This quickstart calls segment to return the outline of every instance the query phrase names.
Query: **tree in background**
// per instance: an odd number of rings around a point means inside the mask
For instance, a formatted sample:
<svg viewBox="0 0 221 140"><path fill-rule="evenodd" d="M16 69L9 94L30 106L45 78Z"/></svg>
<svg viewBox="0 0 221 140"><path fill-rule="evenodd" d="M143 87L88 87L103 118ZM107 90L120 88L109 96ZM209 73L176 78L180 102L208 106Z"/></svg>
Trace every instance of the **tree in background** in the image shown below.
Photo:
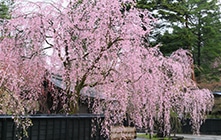
<svg viewBox="0 0 221 140"><path fill-rule="evenodd" d="M64 83L64 91L52 93L57 97L59 96L62 100L63 106L59 113L72 114L77 112L79 108L80 94L83 89L93 88L101 93L104 100L99 100L100 95L95 98L92 108L93 113L105 115L103 131L108 135L110 126L118 124L122 124L124 119L129 118L136 126L148 128L153 131L153 127L156 122L159 122L161 131L164 135L168 135L170 130L170 113L174 111L177 116L184 118L190 116L193 126L194 133L199 133L199 128L207 112L212 109L213 101L213 97L210 91L204 89L200 90L194 83L191 78L192 71L191 67L192 61L190 52L182 50L172 53L170 57L164 57L157 47L151 48L147 48L145 44L144 36L149 34L153 25L155 20L148 11L137 9L133 1L117 1L113 0L107 1L71 1L65 0L57 2L28 2L17 0L12 11L12 17L6 25L5 33L0 45L1 81L0 85L4 91L7 91L13 100L6 100L8 107L13 110L12 114L21 114L34 113L38 108L29 104L41 99L45 74L49 80L53 73L61 75ZM58 100L52 101L56 105ZM6 113L3 109L1 113Z"/></svg>
<svg viewBox="0 0 221 140"><path fill-rule="evenodd" d="M10 13L9 15L10 11L10 8L13 8L11 7L14 1L12 0L0 0L0 19L9 19L10 17Z"/></svg>
<svg viewBox="0 0 221 140"><path fill-rule="evenodd" d="M0 18L3 19L8 19L9 17L9 10L7 6L7 4L6 6L4 2L1 2L0 7Z"/></svg>
<svg viewBox="0 0 221 140"><path fill-rule="evenodd" d="M161 32L155 33L156 39L156 43L162 42L161 49L163 53L167 55L176 50L180 48L188 49L192 51L196 68L196 74L200 83L200 79L215 80L219 79L219 73L220 65L217 65L217 61L219 64L221 48L220 35L221 37L220 29L221 25L220 18L220 6L217 0L206 1L204 0L183 0L179 1L171 0L166 1L164 0L150 0L148 1L140 0L138 6L142 8L146 8L155 13L160 20L156 28L161 31ZM163 29L165 32L161 33Z"/></svg>

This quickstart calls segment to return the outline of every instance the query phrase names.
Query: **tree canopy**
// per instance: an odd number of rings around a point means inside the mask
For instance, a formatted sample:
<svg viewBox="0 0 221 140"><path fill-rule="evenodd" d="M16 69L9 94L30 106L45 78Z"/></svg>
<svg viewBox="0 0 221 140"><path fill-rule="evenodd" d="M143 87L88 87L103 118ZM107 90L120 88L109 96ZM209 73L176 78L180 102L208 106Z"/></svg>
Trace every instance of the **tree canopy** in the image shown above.
<svg viewBox="0 0 221 140"><path fill-rule="evenodd" d="M220 30L221 25L220 18L220 6L217 0L213 0L209 1L203 0L204 1L196 0L179 1L171 0L168 1L164 0L152 0L146 1L140 0L137 7L146 8L154 12L161 22L159 24L156 28L163 30L165 30L165 33L157 33L156 42L157 43L161 42L162 44L161 51L167 55L176 50L180 48L188 49L192 51L196 68L196 73L198 78L210 80L215 80L219 78L219 73L220 65L218 65L220 57L220 45L221 43L219 39L221 35Z"/></svg>
<svg viewBox="0 0 221 140"><path fill-rule="evenodd" d="M104 100L99 100L99 96L93 101L92 112L98 114L105 114L103 133L108 134L111 125L122 124L124 119L129 118L138 127L146 127L153 131L153 126L157 121L160 125L163 133L168 135L171 128L170 123L170 115L172 112L181 118L190 117L193 125L193 129L195 133L199 133L200 126L207 112L211 110L213 103L213 97L209 90L203 89L199 89L191 78L193 72L191 66L193 62L190 52L182 49L178 50L170 55L170 57L164 57L157 46L152 48L148 48L144 39L144 36L149 34L156 20L147 10L136 9L136 4L132 1L118 1L114 0L104 1L71 1L65 0L57 2L25 2L21 0L16 1L11 13L12 17L6 24L4 36L0 44L1 48L0 52L1 80L0 86L2 90L6 92L2 98L9 96L11 100L7 98L4 101L12 111L13 114L21 114L34 113L38 109L32 102L39 102L44 93L42 91L45 78L51 78L51 73L58 74L62 77L64 84L64 91L54 92L53 95L62 99L62 108L59 113L72 114L77 112L80 99L80 92L84 89L93 88L103 94ZM53 104L56 105L58 101L54 99ZM1 113L7 113L4 109Z"/></svg>

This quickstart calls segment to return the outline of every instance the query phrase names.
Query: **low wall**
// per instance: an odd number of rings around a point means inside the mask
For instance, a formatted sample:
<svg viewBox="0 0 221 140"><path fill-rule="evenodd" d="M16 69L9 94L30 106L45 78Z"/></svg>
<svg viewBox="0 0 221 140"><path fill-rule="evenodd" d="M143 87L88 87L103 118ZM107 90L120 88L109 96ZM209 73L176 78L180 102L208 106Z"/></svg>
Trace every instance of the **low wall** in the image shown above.
<svg viewBox="0 0 221 140"><path fill-rule="evenodd" d="M206 119L204 123L202 125L200 129L200 133L202 134L215 135L221 135L221 119ZM182 126L183 124L182 129L182 133L188 134L192 134L191 127L189 124L189 120L187 120L184 125L183 123Z"/></svg>
<svg viewBox="0 0 221 140"><path fill-rule="evenodd" d="M73 115L69 116L61 115L41 115L31 116L27 117L32 120L33 126L29 127L28 132L29 136L27 139L26 137L21 140L102 140L106 139L104 138L100 135L100 125L98 119L98 118L101 119L105 118L102 116L85 114L83 115ZM16 135L19 131L16 127L14 122L12 118L12 116L0 116L0 140L17 140ZM91 130L92 123L92 119L94 124L95 123L96 123L97 129L96 133L91 138L92 132L92 128Z"/></svg>

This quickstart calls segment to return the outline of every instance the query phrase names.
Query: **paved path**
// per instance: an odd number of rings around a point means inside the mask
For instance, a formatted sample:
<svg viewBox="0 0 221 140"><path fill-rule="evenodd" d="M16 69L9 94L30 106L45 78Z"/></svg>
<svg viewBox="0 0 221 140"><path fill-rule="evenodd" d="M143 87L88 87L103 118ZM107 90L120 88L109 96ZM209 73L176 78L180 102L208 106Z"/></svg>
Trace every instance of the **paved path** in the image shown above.
<svg viewBox="0 0 221 140"><path fill-rule="evenodd" d="M148 139L141 138L137 138L134 140L146 140Z"/></svg>
<svg viewBox="0 0 221 140"><path fill-rule="evenodd" d="M221 140L221 136L219 135L220 136L216 135L190 135L184 134L180 134L176 136L183 136L185 139L190 140Z"/></svg>
<svg viewBox="0 0 221 140"><path fill-rule="evenodd" d="M218 135L201 135L197 136L199 135L194 135L182 134L178 134L175 136L183 136L184 138L184 140L221 140L221 135L217 136ZM137 138L134 140L146 140L148 139L141 138Z"/></svg>

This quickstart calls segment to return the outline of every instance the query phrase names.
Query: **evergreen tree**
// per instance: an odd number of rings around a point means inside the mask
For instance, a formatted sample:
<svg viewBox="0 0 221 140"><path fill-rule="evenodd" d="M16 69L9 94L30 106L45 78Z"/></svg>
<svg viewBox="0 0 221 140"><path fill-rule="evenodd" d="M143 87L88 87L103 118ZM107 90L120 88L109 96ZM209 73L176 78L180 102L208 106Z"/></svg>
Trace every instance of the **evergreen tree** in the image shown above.
<svg viewBox="0 0 221 140"><path fill-rule="evenodd" d="M179 1L173 0L149 0L147 1L143 0L139 0L137 7L142 8L148 9L159 19L160 23L155 27L162 32L155 32L156 40L152 44L162 43L161 51L166 55L170 54L174 51L180 48L188 49L192 51L194 58L194 62L196 66L196 74L198 78L205 78L208 80L214 79L218 79L217 74L219 74L219 69L220 65L214 65L219 63L219 59L221 52L221 39L220 41L221 34L220 30L221 26L220 17L220 7L217 0L213 0L209 1L205 0L183 0Z"/></svg>
<svg viewBox="0 0 221 140"><path fill-rule="evenodd" d="M11 0L4 0L0 1L0 19L9 19L10 18L9 9L10 5L12 5L13 1Z"/></svg>

